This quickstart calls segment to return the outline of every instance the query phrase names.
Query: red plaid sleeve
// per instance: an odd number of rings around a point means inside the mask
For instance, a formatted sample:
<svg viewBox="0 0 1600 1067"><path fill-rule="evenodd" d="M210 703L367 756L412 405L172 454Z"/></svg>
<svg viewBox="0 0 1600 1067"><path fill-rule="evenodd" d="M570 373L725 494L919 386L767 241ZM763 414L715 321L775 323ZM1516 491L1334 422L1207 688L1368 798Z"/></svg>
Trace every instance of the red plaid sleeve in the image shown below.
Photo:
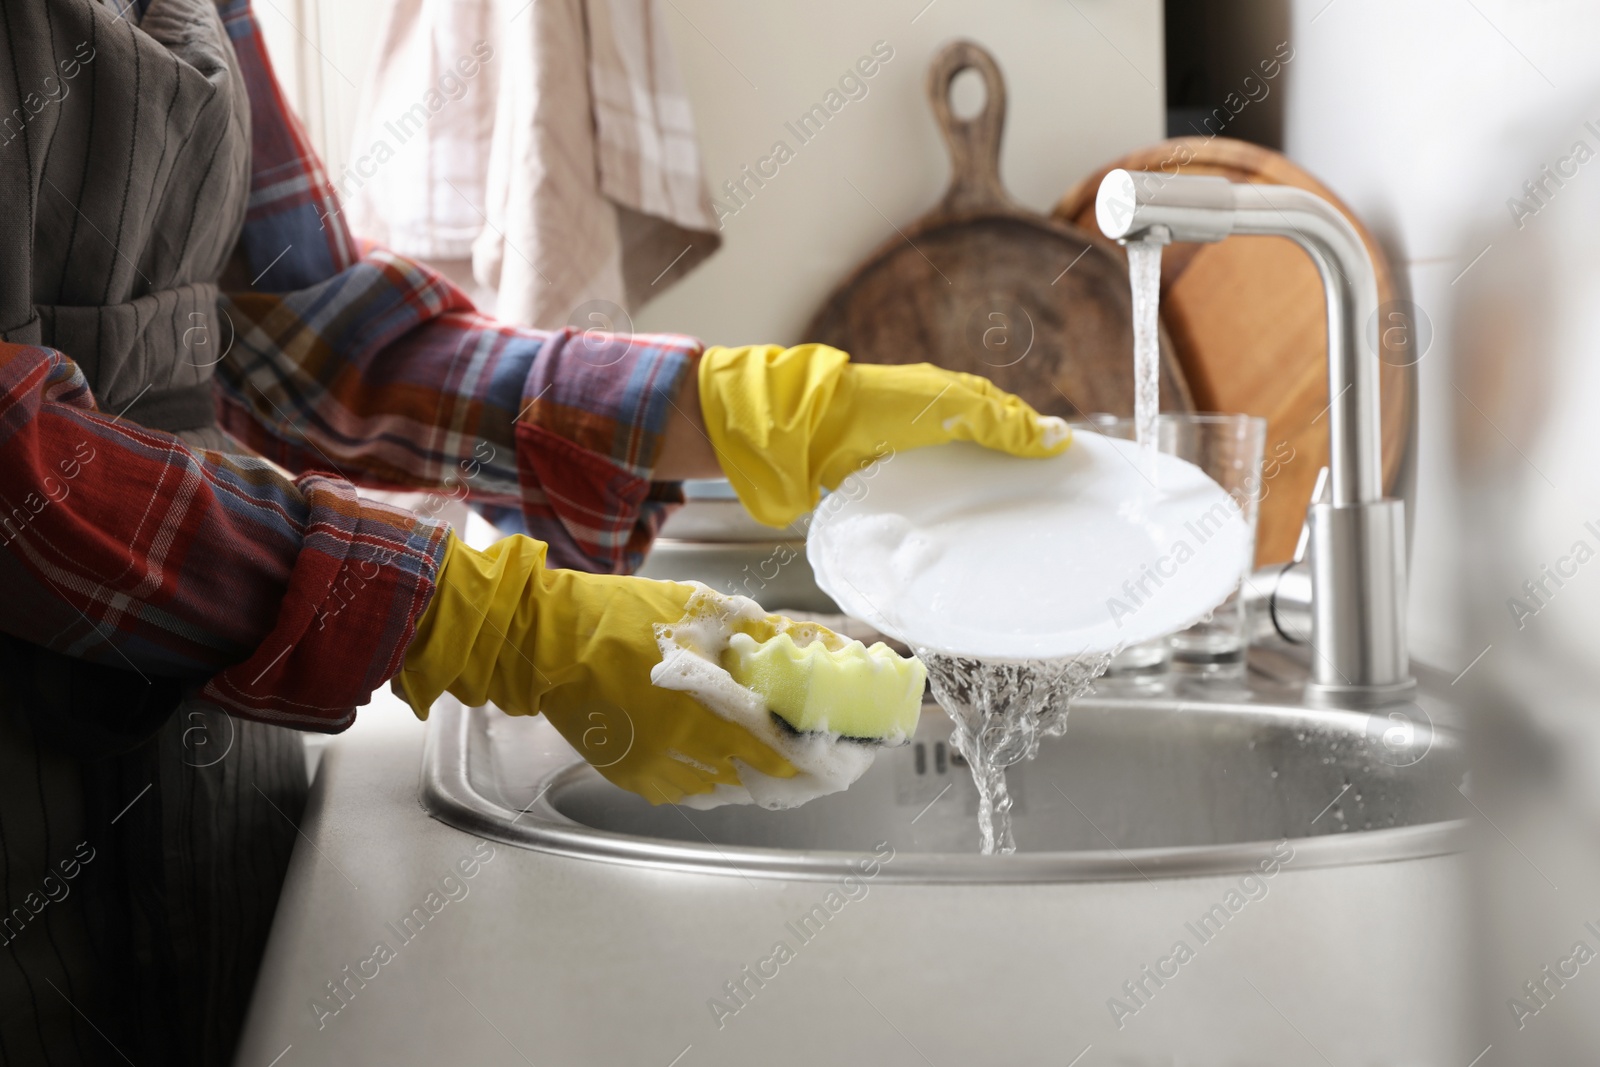
<svg viewBox="0 0 1600 1067"><path fill-rule="evenodd" d="M248 0L230 0L220 6L252 103L252 186L241 243L255 292L231 294L222 304L237 338L217 370L222 423L236 438L293 471L324 470L370 488L440 489L498 510L497 520L550 543L550 561L561 566L616 573L634 570L679 494L678 487L651 480L660 440L683 377L701 349L693 338L523 329L480 316L462 293L428 267L381 249L361 246L348 232L334 188L279 89Z"/></svg>
<svg viewBox="0 0 1600 1067"><path fill-rule="evenodd" d="M327 470L364 487L392 489L439 489L513 512L526 532L550 544L553 564L622 574L636 568L679 492L651 479L676 394L702 348L692 337L533 330L502 324L478 314L463 294L434 271L379 248L324 283L288 294L231 293L223 305L237 338L217 370L221 423L238 440L291 470Z"/></svg>
<svg viewBox="0 0 1600 1067"><path fill-rule="evenodd" d="M326 477L286 478L263 460L190 449L174 436L125 423L97 412L83 376L72 361L51 349L0 343L0 588L0 630L64 653L152 675L193 679L202 698L249 719L330 731L344 728L376 687L398 670L442 558L444 528L412 514L359 499L348 484Z"/></svg>

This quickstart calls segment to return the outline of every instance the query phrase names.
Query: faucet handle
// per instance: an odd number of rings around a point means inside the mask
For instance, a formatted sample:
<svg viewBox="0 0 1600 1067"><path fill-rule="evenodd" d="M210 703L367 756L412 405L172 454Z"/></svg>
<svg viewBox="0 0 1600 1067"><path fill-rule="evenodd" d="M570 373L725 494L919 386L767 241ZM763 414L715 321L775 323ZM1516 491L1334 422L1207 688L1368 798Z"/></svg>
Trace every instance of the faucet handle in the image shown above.
<svg viewBox="0 0 1600 1067"><path fill-rule="evenodd" d="M1292 559L1292 563L1301 563L1305 561L1308 552L1311 533L1310 506L1327 502L1329 498L1329 487L1330 471L1328 466L1322 466L1319 471L1308 506L1307 515L1303 523Z"/></svg>
<svg viewBox="0 0 1600 1067"><path fill-rule="evenodd" d="M1292 560L1286 563L1272 563L1256 569L1243 584L1241 595L1246 606L1249 641L1254 643L1262 638L1275 635L1290 644L1303 645L1310 643L1313 629L1311 568L1306 565L1312 533L1312 508L1330 499L1330 470L1324 465L1319 471Z"/></svg>

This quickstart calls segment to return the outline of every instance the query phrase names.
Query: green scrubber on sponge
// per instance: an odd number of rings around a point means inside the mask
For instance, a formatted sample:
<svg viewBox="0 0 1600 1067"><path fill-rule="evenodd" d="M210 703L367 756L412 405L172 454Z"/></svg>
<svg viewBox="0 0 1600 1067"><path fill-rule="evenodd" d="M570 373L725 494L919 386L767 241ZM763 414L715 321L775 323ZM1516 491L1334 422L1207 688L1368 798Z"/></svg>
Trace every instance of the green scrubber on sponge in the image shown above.
<svg viewBox="0 0 1600 1067"><path fill-rule="evenodd" d="M772 713L798 733L825 732L860 741L885 743L906 739L916 730L927 675L923 664L915 658L902 658L880 641L869 648L858 641L848 641L820 628L803 635L799 645L787 631L762 642L745 633L733 633L720 662L736 681L763 697Z"/></svg>

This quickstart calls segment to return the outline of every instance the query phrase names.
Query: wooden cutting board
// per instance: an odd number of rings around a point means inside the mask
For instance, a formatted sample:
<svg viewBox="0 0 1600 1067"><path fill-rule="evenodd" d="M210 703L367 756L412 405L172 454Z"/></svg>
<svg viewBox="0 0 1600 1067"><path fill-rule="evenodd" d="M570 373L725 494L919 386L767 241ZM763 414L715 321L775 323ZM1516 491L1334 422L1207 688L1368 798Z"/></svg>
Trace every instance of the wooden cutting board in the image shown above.
<svg viewBox="0 0 1600 1067"><path fill-rule="evenodd" d="M1162 267L1161 317L1200 410L1256 414L1269 420L1257 549L1258 565L1291 559L1319 469L1328 462L1326 313L1320 276L1305 253L1286 238L1246 237L1208 244L1173 244L1165 250ZM1062 198L1054 213L1057 219L1094 229L1095 197L1104 174L1115 168L1225 177L1237 181L1291 185L1314 192L1340 208L1362 236L1376 268L1380 311L1392 312L1397 295L1386 257L1361 222L1321 183L1277 152L1231 139L1191 137L1161 142L1111 163L1080 182ZM1413 409L1405 333L1386 329L1381 379L1384 476L1391 493L1402 462Z"/></svg>
<svg viewBox="0 0 1600 1067"><path fill-rule="evenodd" d="M973 42L957 40L944 48L930 67L927 83L929 101L951 155L952 179L944 198L929 214L906 226L874 252L824 303L805 332L805 340L833 345L864 361L882 363L928 362L985 376L1047 413L1071 417L1098 412L1133 414L1131 298L1125 257L1113 242L1078 226L1031 213L1010 199L999 178L999 156L1006 101L1004 81L992 55ZM987 94L982 110L969 120L955 116L948 97L954 77L969 68L983 76ZM1193 411L1193 401L1169 341L1162 336L1162 409Z"/></svg>

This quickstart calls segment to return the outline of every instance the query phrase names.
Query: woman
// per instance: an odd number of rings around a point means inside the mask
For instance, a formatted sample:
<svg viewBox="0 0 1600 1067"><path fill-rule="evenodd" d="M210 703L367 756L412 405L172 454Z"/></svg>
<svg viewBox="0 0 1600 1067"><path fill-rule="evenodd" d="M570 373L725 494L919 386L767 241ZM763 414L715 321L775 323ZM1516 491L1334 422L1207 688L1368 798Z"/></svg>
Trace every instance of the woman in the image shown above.
<svg viewBox="0 0 1600 1067"><path fill-rule="evenodd" d="M623 709L639 730L631 752L604 773L658 803L738 781L739 763L776 775L793 772L774 751L682 694L651 688L655 624L681 617L690 587L622 577L638 563L686 477L727 475L756 516L780 525L815 505L818 493L882 451L962 438L1032 456L1066 447L1060 427L980 379L925 367L858 367L830 348L705 350L691 337L571 336L497 324L426 267L352 239L331 186L277 87L247 0L18 0L3 3L0 137L0 809L6 911L0 918L0 1060L21 1063L212 1063L228 1058L246 1005L307 785L297 730L337 731L390 678L421 715L440 691L550 718L582 752L588 715ZM461 546L437 520L360 498L354 487L443 488L521 512L529 532L479 553Z"/></svg>

